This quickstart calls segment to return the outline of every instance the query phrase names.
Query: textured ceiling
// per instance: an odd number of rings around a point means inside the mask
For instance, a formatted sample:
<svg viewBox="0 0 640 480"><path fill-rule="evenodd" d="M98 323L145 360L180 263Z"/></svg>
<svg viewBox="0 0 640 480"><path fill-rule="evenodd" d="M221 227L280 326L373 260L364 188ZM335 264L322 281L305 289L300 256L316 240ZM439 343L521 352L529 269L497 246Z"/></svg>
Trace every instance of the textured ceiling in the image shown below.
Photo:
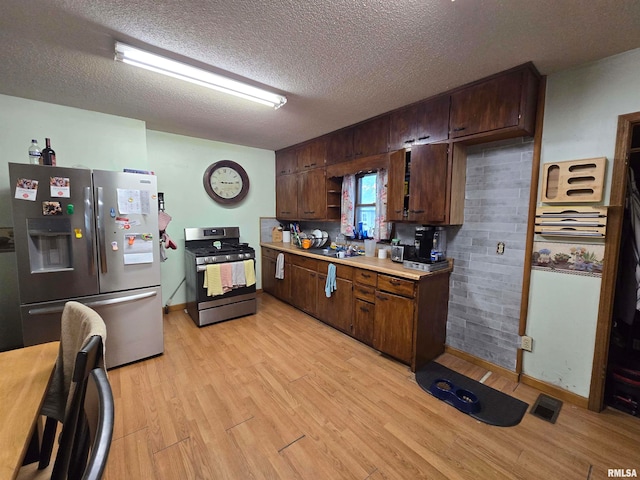
<svg viewBox="0 0 640 480"><path fill-rule="evenodd" d="M161 0L1 0L0 5L0 37L3 47L0 57L0 93L143 120L150 129L274 150L314 137L531 60L544 75L618 53L640 47L640 0L317 0L311 3L299 0ZM197 65L232 74L286 95L289 103L277 110L113 61L115 39L181 60L190 59Z"/></svg>

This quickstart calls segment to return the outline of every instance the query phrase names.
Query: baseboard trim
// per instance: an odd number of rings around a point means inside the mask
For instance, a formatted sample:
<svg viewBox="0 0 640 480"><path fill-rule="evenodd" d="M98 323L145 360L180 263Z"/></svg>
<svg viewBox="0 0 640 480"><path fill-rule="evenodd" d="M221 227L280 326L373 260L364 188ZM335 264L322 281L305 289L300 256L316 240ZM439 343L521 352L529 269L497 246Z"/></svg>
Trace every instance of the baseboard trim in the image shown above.
<svg viewBox="0 0 640 480"><path fill-rule="evenodd" d="M450 346L445 345L445 352L463 359L471 363L496 373L507 378L512 381L521 383L527 385L555 398L562 400L586 409L588 408L588 399L579 395L559 387L523 374L518 375L517 373Z"/></svg>
<svg viewBox="0 0 640 480"><path fill-rule="evenodd" d="M519 382L519 375L515 372L470 354L445 344L445 352L463 359L471 363L496 373L514 382Z"/></svg>
<svg viewBox="0 0 640 480"><path fill-rule="evenodd" d="M169 305L165 307L169 312L174 311L180 311L185 309L186 307L186 303L182 303L184 304Z"/></svg>
<svg viewBox="0 0 640 480"><path fill-rule="evenodd" d="M540 380L536 379L525 374L520 374L520 382L536 389L553 397L570 403L586 409L588 408L588 398L579 395L559 387Z"/></svg>

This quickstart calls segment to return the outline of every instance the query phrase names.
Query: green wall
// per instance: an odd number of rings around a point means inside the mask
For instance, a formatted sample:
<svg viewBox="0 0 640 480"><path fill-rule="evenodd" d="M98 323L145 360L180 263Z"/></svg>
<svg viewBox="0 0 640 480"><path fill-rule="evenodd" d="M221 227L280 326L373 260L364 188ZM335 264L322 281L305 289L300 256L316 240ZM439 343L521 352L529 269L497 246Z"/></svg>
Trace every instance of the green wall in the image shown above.
<svg viewBox="0 0 640 480"><path fill-rule="evenodd" d="M0 161L0 227L12 227L8 174L8 163L28 163L28 147L32 138L36 138L43 148L45 136L51 138L53 148L56 152L58 165L66 167L79 166L109 170L121 170L124 166L146 170L149 166L147 161L145 123L136 120L106 115L78 109L0 95L0 143L2 150ZM15 253L0 253L0 278L2 285L0 292L0 350L22 345L21 323L19 317L19 299Z"/></svg>
<svg viewBox="0 0 640 480"><path fill-rule="evenodd" d="M153 131L147 131L148 154L154 171L158 177L158 189L165 194L165 211L173 218L166 231L179 246L179 250L167 250L168 260L162 264L163 295L165 303L178 286L184 276L184 227L240 226L241 240L255 247L259 256L259 245L260 239L259 218L273 216L275 209L275 153L271 151L205 140ZM250 186L248 195L239 205L226 207L216 203L206 193L203 186L203 175L209 165L220 160L233 160L243 166L249 176ZM170 302L174 305L185 303L184 288L183 284ZM258 287L261 288L260 275L260 263L258 260Z"/></svg>
<svg viewBox="0 0 640 480"><path fill-rule="evenodd" d="M541 157L541 163L599 157L608 157L604 205L608 204L611 174L614 158L618 115L640 111L640 48L569 70L548 76ZM588 397L590 387L601 279L580 277L574 275L533 271L526 333L534 338L533 353L524 352L523 372L532 377L561 387L584 397Z"/></svg>
<svg viewBox="0 0 640 480"><path fill-rule="evenodd" d="M167 211L173 218L167 230L179 247L178 251L168 250L168 260L162 264L163 304L184 276L183 228L189 226L240 226L242 240L255 246L259 245L259 216L272 216L275 209L275 156L273 151L245 147L146 130L146 124L141 121L7 96L0 95L0 143L3 153L0 159L0 227L12 227L7 163L27 163L30 140L35 137L43 147L45 137L51 138L58 165L66 167L82 167L118 171L125 167L153 170L158 178L159 190L165 193ZM220 159L232 159L241 164L250 176L251 188L243 203L233 208L219 206L206 195L202 182L202 177L207 166ZM14 253L0 253L0 351L21 345L22 337L19 316L19 296L16 278L16 261ZM185 303L184 286L175 295L172 304Z"/></svg>

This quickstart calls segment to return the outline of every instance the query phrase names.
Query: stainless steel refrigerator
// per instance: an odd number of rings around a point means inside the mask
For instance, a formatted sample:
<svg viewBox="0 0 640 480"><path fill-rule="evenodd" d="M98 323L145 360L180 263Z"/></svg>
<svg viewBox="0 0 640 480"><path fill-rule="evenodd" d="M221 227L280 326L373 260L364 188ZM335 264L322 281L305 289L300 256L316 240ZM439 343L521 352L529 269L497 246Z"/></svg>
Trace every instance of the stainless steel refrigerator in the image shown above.
<svg viewBox="0 0 640 480"><path fill-rule="evenodd" d="M110 368L163 353L163 335L158 222L157 181L155 175L9 163L15 244L20 297L23 341L26 346L59 339L61 313L67 300L75 300L91 307L101 315L107 326L106 365Z"/></svg>

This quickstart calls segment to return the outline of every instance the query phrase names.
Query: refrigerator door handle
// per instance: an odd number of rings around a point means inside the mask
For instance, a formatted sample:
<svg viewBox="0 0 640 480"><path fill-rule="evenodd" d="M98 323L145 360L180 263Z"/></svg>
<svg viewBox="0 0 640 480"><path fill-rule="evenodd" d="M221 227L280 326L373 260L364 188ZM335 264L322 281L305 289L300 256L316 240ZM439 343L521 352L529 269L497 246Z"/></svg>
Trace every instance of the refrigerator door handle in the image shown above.
<svg viewBox="0 0 640 480"><path fill-rule="evenodd" d="M103 191L103 187L96 187L97 195L97 220L98 240L99 258L101 273L106 274L108 271L106 253L106 234L104 228L104 210Z"/></svg>
<svg viewBox="0 0 640 480"><path fill-rule="evenodd" d="M96 248L94 238L94 227L93 223L94 213L91 192L91 187L84 187L84 213L85 235L85 239L87 246L89 270L89 275L96 275L95 268Z"/></svg>
<svg viewBox="0 0 640 480"><path fill-rule="evenodd" d="M103 300L99 300L87 302L80 302L91 308L118 304L130 302L152 297L157 295L157 291L152 291L148 292L142 293L127 296ZM65 304L62 305L29 309L29 315L36 315L56 313L62 313Z"/></svg>

